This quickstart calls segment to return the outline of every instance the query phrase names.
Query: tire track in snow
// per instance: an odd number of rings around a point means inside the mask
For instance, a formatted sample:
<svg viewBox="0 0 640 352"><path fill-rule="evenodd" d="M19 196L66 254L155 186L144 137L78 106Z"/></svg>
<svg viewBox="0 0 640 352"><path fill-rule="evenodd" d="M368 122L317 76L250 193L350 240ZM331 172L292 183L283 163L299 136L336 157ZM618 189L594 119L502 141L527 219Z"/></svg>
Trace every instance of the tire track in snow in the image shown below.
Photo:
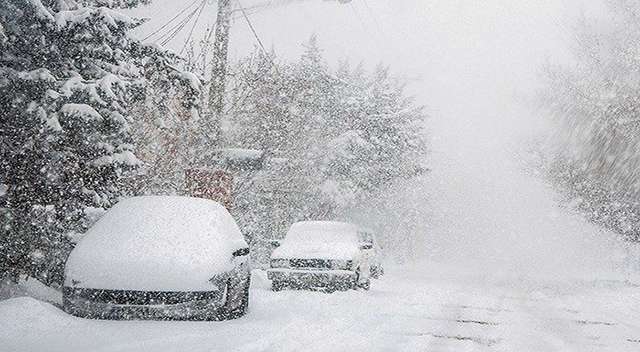
<svg viewBox="0 0 640 352"><path fill-rule="evenodd" d="M640 341L640 327L637 323L640 319L640 313L629 304L624 304L625 300L621 300L618 295L610 296L628 288L624 287L608 287L604 290L600 287L595 286L587 288L587 300L581 296L577 298L573 296L563 296L557 297L561 305L572 308L567 310L574 312L576 317L574 321L585 331L595 336L608 347L607 351L617 352L622 351L638 351L638 346L633 344L634 341ZM624 303L621 307L615 304Z"/></svg>
<svg viewBox="0 0 640 352"><path fill-rule="evenodd" d="M617 352L628 351L619 343L623 340L621 337L603 338L603 332L614 331L619 326L615 320L607 319L596 319L592 320L580 318L585 311L570 309L567 301L573 297L549 297L543 298L537 297L533 302L529 298L537 293L529 293L522 296L522 300L512 299L514 314L509 324L505 324L504 334L508 336L503 351L551 351L602 352L606 351Z"/></svg>
<svg viewBox="0 0 640 352"><path fill-rule="evenodd" d="M490 351L503 340L496 333L495 328L503 323L496 319L497 313L501 311L500 300L480 292L475 288L474 292L465 291L464 297L451 296L449 300L440 305L440 315L446 318L439 319L442 323L434 331L424 332L421 336L427 337L425 351Z"/></svg>

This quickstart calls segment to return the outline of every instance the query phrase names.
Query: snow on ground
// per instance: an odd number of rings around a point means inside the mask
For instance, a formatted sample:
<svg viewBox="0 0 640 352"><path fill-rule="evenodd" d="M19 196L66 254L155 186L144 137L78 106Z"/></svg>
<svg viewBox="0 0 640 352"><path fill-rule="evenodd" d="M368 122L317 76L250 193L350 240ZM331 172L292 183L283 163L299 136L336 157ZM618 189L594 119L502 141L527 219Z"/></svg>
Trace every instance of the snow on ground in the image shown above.
<svg viewBox="0 0 640 352"><path fill-rule="evenodd" d="M81 319L67 315L52 305L29 298L16 298L0 302L0 345L3 351L155 351L457 351L603 351L622 352L640 350L640 287L617 281L570 281L556 282L507 280L490 283L457 273L433 263L424 263L408 267L392 267L381 281L374 281L371 291L354 291L331 294L302 291L271 292L263 272L255 270L249 315L237 320L224 322L101 321Z"/></svg>
<svg viewBox="0 0 640 352"><path fill-rule="evenodd" d="M55 304L60 304L62 301L62 294L58 291L33 278L22 277L17 283L8 280L4 282L0 282L0 301L12 297L19 297L26 296L35 298L45 302L49 302Z"/></svg>

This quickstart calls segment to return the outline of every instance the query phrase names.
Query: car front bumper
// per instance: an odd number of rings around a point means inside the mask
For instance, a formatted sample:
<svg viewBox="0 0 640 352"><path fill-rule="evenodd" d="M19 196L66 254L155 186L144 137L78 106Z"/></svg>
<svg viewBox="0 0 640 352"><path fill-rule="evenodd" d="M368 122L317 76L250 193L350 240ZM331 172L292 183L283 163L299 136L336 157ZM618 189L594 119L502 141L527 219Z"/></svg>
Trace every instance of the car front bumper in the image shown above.
<svg viewBox="0 0 640 352"><path fill-rule="evenodd" d="M221 306L225 304L226 296L225 291L203 292L172 292L167 295L163 293L138 291L123 291L84 289L65 287L63 291L63 307L65 312L79 317L97 319L126 320L221 320L225 318L220 310Z"/></svg>
<svg viewBox="0 0 640 352"><path fill-rule="evenodd" d="M273 268L267 270L268 279L276 282L284 284L289 287L300 288L328 287L335 288L353 288L356 286L358 277L354 271L346 270L325 270Z"/></svg>

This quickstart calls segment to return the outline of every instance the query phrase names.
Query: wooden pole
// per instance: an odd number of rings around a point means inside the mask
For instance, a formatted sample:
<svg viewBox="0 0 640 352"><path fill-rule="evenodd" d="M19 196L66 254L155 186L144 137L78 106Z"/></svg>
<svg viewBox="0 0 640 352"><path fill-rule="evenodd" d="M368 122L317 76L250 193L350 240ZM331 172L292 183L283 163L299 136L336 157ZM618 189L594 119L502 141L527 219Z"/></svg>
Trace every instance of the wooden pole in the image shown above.
<svg viewBox="0 0 640 352"><path fill-rule="evenodd" d="M220 127L222 120L224 109L224 100L226 84L227 66L230 25L232 7L231 0L218 0L218 8L215 32L215 39L213 45L213 55L211 84L209 95L209 108L211 128L214 135L212 137L214 143L220 147L222 137Z"/></svg>

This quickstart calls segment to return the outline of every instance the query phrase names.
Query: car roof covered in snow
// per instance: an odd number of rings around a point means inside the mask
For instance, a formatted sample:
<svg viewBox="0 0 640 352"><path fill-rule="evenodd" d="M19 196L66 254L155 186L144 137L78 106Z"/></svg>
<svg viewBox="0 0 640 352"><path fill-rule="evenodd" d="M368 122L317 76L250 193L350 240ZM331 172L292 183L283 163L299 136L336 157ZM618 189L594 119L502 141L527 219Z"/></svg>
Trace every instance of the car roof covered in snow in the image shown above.
<svg viewBox="0 0 640 352"><path fill-rule="evenodd" d="M247 246L236 223L227 210L217 202L198 198L163 196L146 196L126 199L116 204L91 228L71 253L67 261L65 271L65 285L85 288L165 291L206 290L210 287L209 278L232 269L232 253L236 250Z"/></svg>
<svg viewBox="0 0 640 352"><path fill-rule="evenodd" d="M358 227L349 223L333 221L304 221L293 224L287 233L286 238L282 241L282 245L274 251L272 258L290 258L313 259L354 259L360 255L358 236Z"/></svg>

